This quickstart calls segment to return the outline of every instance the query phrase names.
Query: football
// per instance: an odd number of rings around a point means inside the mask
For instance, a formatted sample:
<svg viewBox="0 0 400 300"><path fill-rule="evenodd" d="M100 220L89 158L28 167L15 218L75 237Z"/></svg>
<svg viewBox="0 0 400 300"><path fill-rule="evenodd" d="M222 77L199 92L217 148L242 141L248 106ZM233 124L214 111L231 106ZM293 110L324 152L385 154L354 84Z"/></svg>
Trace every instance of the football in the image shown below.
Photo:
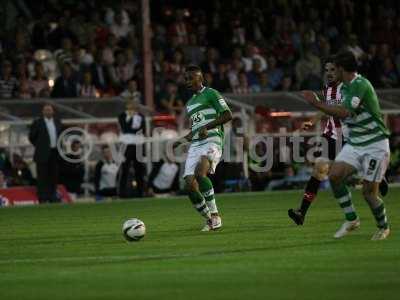
<svg viewBox="0 0 400 300"><path fill-rule="evenodd" d="M123 235L126 240L131 242L132 241L137 241L141 240L144 236L146 232L145 224L140 220L136 218L134 218L125 221L122 228Z"/></svg>

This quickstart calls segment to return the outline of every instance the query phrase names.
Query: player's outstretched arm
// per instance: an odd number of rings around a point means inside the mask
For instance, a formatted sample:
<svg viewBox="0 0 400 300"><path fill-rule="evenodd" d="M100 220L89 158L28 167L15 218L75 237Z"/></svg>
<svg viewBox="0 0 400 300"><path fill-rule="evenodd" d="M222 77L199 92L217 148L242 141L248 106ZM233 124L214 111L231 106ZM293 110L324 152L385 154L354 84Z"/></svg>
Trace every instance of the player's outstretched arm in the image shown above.
<svg viewBox="0 0 400 300"><path fill-rule="evenodd" d="M342 119L350 116L351 114L345 107L337 105L335 106L331 106L326 104L318 99L317 95L314 92L310 91L302 91L302 95L307 102L314 107L319 110L328 115L330 115L338 118L342 118Z"/></svg>

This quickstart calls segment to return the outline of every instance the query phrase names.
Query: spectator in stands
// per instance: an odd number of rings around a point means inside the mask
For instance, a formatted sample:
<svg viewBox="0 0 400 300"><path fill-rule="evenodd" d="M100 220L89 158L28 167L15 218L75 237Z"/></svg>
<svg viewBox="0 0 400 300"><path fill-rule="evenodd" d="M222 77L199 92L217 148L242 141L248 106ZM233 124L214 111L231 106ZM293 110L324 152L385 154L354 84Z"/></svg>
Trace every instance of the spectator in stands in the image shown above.
<svg viewBox="0 0 400 300"><path fill-rule="evenodd" d="M54 28L49 34L47 38L48 39L48 43L51 49L58 49L62 47L63 40L66 38L71 40L74 44L77 40L77 38L69 28L68 25L69 21L67 16L62 16L58 19L58 23L55 22L49 25Z"/></svg>
<svg viewBox="0 0 400 300"><path fill-rule="evenodd" d="M125 53L121 51L119 51L116 55L116 59L115 63L111 66L109 66L109 70L110 78L113 84L116 89L120 89L126 84L128 80L132 78L135 70L134 69L135 66L131 64L128 64L126 58Z"/></svg>
<svg viewBox="0 0 400 300"><path fill-rule="evenodd" d="M114 21L110 28L111 33L116 36L117 40L118 40L126 38L129 32L133 31L133 26L128 23L124 23L123 20L122 12L119 12L114 15Z"/></svg>
<svg viewBox="0 0 400 300"><path fill-rule="evenodd" d="M79 47L75 47L77 48L72 49L71 61L70 62L71 68L76 77L76 78L79 82L82 78L82 67L83 69L82 62L82 49Z"/></svg>
<svg viewBox="0 0 400 300"><path fill-rule="evenodd" d="M297 83L298 83L300 89L307 89L316 90L320 88L322 83L321 80L321 63L320 58L313 54L308 47L305 51L304 56L297 62L295 67Z"/></svg>
<svg viewBox="0 0 400 300"><path fill-rule="evenodd" d="M219 55L218 50L212 47L211 47L207 49L207 54L206 61L201 65L201 69L202 69L204 73L209 73L213 74L217 73L218 67L218 63Z"/></svg>
<svg viewBox="0 0 400 300"><path fill-rule="evenodd" d="M102 146L102 153L103 159L96 163L94 181L95 188L95 192L97 197L112 197L117 196L117 176L119 168L118 164L113 160L111 149L108 145Z"/></svg>
<svg viewBox="0 0 400 300"><path fill-rule="evenodd" d="M82 143L78 140L73 140L70 146L69 152L65 153L65 157L61 157L60 162L60 167L59 182L65 186L68 192L77 195L83 194L82 186L84 179L85 171L85 167L82 160Z"/></svg>
<svg viewBox="0 0 400 300"><path fill-rule="evenodd" d="M235 60L234 58L231 64L230 69L228 73L229 83L230 81L231 90L234 90L239 84L239 77L238 79L239 73L241 73L244 69L243 64L241 60L237 58Z"/></svg>
<svg viewBox="0 0 400 300"><path fill-rule="evenodd" d="M87 98L94 98L99 96L99 94L95 86L92 82L92 74L88 71L89 72L85 72L83 76L83 82L81 86L80 87L80 91L79 93L80 97Z"/></svg>
<svg viewBox="0 0 400 300"><path fill-rule="evenodd" d="M249 151L249 139L245 132L244 120L239 117L234 117L232 121L232 127L227 133L225 140L224 150L225 152L224 160L218 165L215 178L216 185L215 186L218 192L223 192L227 181L234 182L234 185L238 187L240 185L240 181L244 179L243 162L245 158L245 151Z"/></svg>
<svg viewBox="0 0 400 300"><path fill-rule="evenodd" d="M2 67L2 72L0 80L0 99L10 99L16 96L17 95L18 85L18 81L12 74L12 65L10 61L4 61Z"/></svg>
<svg viewBox="0 0 400 300"><path fill-rule="evenodd" d="M260 83L260 77L262 72L261 68L261 64L259 60L258 59L254 59L252 64L252 68L247 74L248 83L251 89L256 90Z"/></svg>
<svg viewBox="0 0 400 300"><path fill-rule="evenodd" d="M204 52L202 48L198 43L197 35L195 33L191 33L189 36L189 41L187 45L183 48L184 57L185 61L191 64L198 65L202 64L201 63L204 59Z"/></svg>
<svg viewBox="0 0 400 300"><path fill-rule="evenodd" d="M119 115L118 120L121 132L121 140L127 147L124 155L126 160L121 164L120 171L119 195L121 198L132 196L129 190L133 187L128 184L129 171L132 164L134 168L136 183L136 196L140 197L144 195L145 187L145 167L143 163L138 160L138 153L143 153L143 137L145 134L145 116L138 111L139 103L134 101L127 101L125 111Z"/></svg>
<svg viewBox="0 0 400 300"><path fill-rule="evenodd" d="M263 73L258 74L259 78L259 83L255 85L252 86L253 91L256 92L271 92L272 90L272 88L270 86L268 75L266 72L261 72Z"/></svg>
<svg viewBox="0 0 400 300"><path fill-rule="evenodd" d="M189 33L190 30L188 25L184 19L184 11L181 9L177 9L175 13L175 22L171 24L171 25L168 30L168 34L172 37L178 38L177 39L179 44L187 45L188 41L188 37Z"/></svg>
<svg viewBox="0 0 400 300"><path fill-rule="evenodd" d="M253 191L263 191L268 181L270 176L270 172L266 170L262 170L266 165L266 150L267 152L266 143L260 142L255 145L255 152L256 156L252 157L249 157L249 177L251 185Z"/></svg>
<svg viewBox="0 0 400 300"><path fill-rule="evenodd" d="M102 93L108 90L109 78L106 68L103 54L101 50L97 50L95 54L94 61L91 65L90 67L90 71L92 75L93 82L96 88L102 92Z"/></svg>
<svg viewBox="0 0 400 300"><path fill-rule="evenodd" d="M51 95L54 98L66 98L77 97L78 95L78 84L76 80L73 75L71 67L67 62L63 66L62 71L62 75L57 78L54 85Z"/></svg>
<svg viewBox="0 0 400 300"><path fill-rule="evenodd" d="M247 76L245 72L240 72L238 78L238 85L233 89L233 93L238 94L247 94L251 92L251 89L248 84Z"/></svg>
<svg viewBox="0 0 400 300"><path fill-rule="evenodd" d="M29 87L28 81L24 79L25 80L21 80L19 86L17 94L17 97L21 99L29 99L33 97L31 95L32 93Z"/></svg>
<svg viewBox="0 0 400 300"><path fill-rule="evenodd" d="M12 165L7 152L6 152L4 148L0 148L0 171L2 171L5 175L9 175L11 172Z"/></svg>
<svg viewBox="0 0 400 300"><path fill-rule="evenodd" d="M351 34L349 38L347 49L348 50L352 52L355 56L357 60L359 63L360 64L364 57L365 53L363 49L359 46L358 41L357 35L353 34Z"/></svg>
<svg viewBox="0 0 400 300"><path fill-rule="evenodd" d="M61 69L64 64L67 63L71 63L72 59L72 50L73 52L72 46L72 42L70 38L67 37L62 39L62 47L54 52L54 57L55 57L60 68Z"/></svg>
<svg viewBox="0 0 400 300"><path fill-rule="evenodd" d="M128 100L129 99L139 103L142 103L142 97L140 91L138 91L137 87L137 83L135 79L131 79L128 81L127 88L119 95L126 100Z"/></svg>
<svg viewBox="0 0 400 300"><path fill-rule="evenodd" d="M393 61L388 57L384 59L383 64L383 72L381 77L381 81L384 88L393 88L398 85L399 82L395 67Z"/></svg>
<svg viewBox="0 0 400 300"><path fill-rule="evenodd" d="M148 192L149 196L153 196L157 194L176 193L179 189L179 165L176 163L168 159L168 156L165 156L165 158L153 164L152 170L149 176L149 188Z"/></svg>
<svg viewBox="0 0 400 300"><path fill-rule="evenodd" d="M57 148L57 141L61 133L63 128L60 120L54 116L54 107L50 104L44 104L42 112L42 117L34 120L30 128L29 135L29 140L35 149L33 158L36 164L37 182L37 191L39 200L41 203L46 202L55 202L59 201L56 194L56 185L58 182L58 177L59 171L58 164L59 154Z"/></svg>
<svg viewBox="0 0 400 300"><path fill-rule="evenodd" d="M171 81L170 81L166 83L165 91L161 92L161 93L158 98L158 103L157 108L158 106L159 111L168 113L172 115L178 115L182 112L184 103L178 91L178 88L175 82Z"/></svg>
<svg viewBox="0 0 400 300"><path fill-rule="evenodd" d="M8 187L8 184L7 179L4 173L2 173L4 172L0 170L0 189L3 189Z"/></svg>
<svg viewBox="0 0 400 300"><path fill-rule="evenodd" d="M291 76L289 75L285 75L283 78L282 83L280 89L282 91L289 92L294 90L293 84L293 80Z"/></svg>
<svg viewBox="0 0 400 300"><path fill-rule="evenodd" d="M32 175L32 174L27 164L22 158L19 154L14 154L10 179L10 186L32 186L36 184L36 182Z"/></svg>
<svg viewBox="0 0 400 300"><path fill-rule="evenodd" d="M260 71L265 71L267 68L267 64L265 58L258 53L259 50L257 48L254 44L250 43L246 48L246 52L244 58L243 56L242 60L244 64L244 69L246 72L250 72L253 68L253 63L256 59L259 61L260 65Z"/></svg>
<svg viewBox="0 0 400 300"><path fill-rule="evenodd" d="M33 78L28 81L28 85L31 92L32 97L36 98L39 97L49 97L50 95L50 87L48 82L48 78L45 76L43 64L39 62L38 61L35 65L34 70L35 70L35 74Z"/></svg>
<svg viewBox="0 0 400 300"><path fill-rule="evenodd" d="M204 73L204 81L206 86L210 87L214 87L214 83L213 76L211 73Z"/></svg>
<svg viewBox="0 0 400 300"><path fill-rule="evenodd" d="M114 53L116 53L116 51L120 50L118 46L118 41L115 35L114 34L110 34L108 37L106 46L103 50L102 53L103 57L103 61L105 65L113 65L115 61Z"/></svg>
<svg viewBox="0 0 400 300"><path fill-rule="evenodd" d="M218 71L213 77L213 85L212 87L219 91L223 93L226 93L231 91L230 83L227 70L227 64L221 61L218 65Z"/></svg>
<svg viewBox="0 0 400 300"><path fill-rule="evenodd" d="M279 67L277 65L277 61L275 57L271 55L268 59L268 63L267 76L268 76L269 84L272 90L277 90L277 89L280 85L282 81L283 75L283 70Z"/></svg>

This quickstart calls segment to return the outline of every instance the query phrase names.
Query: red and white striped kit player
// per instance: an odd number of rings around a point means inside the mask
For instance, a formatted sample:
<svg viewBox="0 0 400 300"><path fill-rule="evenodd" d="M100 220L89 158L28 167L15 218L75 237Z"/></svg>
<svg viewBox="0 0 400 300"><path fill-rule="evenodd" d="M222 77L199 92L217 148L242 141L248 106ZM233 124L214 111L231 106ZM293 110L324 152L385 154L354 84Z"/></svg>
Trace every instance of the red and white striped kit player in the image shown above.
<svg viewBox="0 0 400 300"><path fill-rule="evenodd" d="M324 101L329 105L340 105L342 101L340 90L342 86L342 83L333 83L324 87L323 93L324 97ZM344 134L341 121L331 116L327 120L323 133L324 137L331 138L337 140L340 135Z"/></svg>

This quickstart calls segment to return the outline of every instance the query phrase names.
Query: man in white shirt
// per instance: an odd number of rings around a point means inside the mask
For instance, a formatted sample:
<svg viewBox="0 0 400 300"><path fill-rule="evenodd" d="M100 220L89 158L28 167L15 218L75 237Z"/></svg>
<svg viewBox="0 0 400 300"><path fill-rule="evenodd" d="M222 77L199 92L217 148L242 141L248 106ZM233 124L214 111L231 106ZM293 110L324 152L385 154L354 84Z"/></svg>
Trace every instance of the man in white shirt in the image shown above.
<svg viewBox="0 0 400 300"><path fill-rule="evenodd" d="M30 127L29 136L29 140L35 148L34 156L34 160L36 164L37 174L37 193L40 202L58 202L59 200L56 194L56 186L58 182L59 156L57 148L57 140L62 131L62 125L59 119L54 117L54 110L52 104L44 104L42 111L42 116L34 121Z"/></svg>
<svg viewBox="0 0 400 300"><path fill-rule="evenodd" d="M117 195L117 175L119 170L119 166L113 159L111 150L109 146L105 144L102 148L103 159L96 164L94 181L96 193L96 198L98 199L102 197L112 197Z"/></svg>

